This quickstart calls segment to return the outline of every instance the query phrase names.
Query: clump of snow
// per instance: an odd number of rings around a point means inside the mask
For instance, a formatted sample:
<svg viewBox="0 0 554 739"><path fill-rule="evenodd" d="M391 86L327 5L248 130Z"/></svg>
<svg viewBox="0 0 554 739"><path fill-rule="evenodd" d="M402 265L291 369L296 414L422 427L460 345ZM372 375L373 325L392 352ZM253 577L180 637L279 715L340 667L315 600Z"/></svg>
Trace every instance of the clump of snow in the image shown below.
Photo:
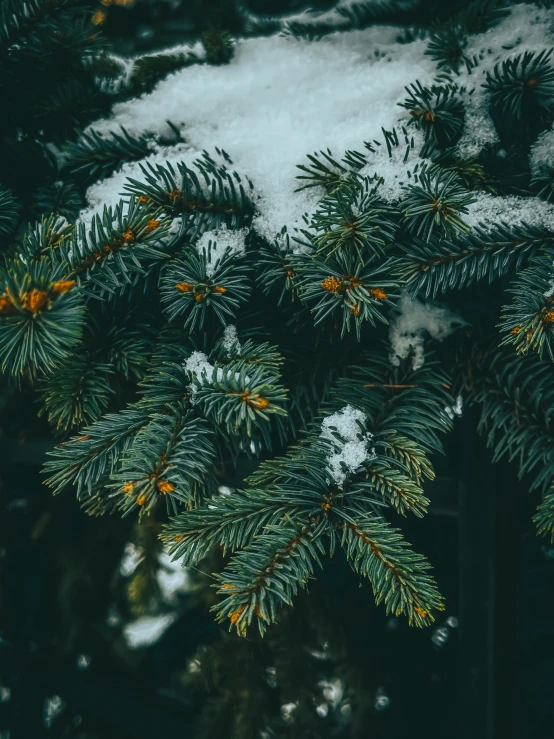
<svg viewBox="0 0 554 739"><path fill-rule="evenodd" d="M248 233L248 229L243 229L235 230L222 226L221 228L204 232L200 239L196 242L196 248L199 254L205 256L206 260L206 276L212 277L218 264L225 255L243 255L245 252L245 239Z"/></svg>
<svg viewBox="0 0 554 739"><path fill-rule="evenodd" d="M535 197L507 196L496 196L486 193L475 193L475 200L467 206L467 212L463 220L473 228L479 226L482 230L490 232L496 228L500 221L512 227L523 224L531 226L547 228L554 231L554 205Z"/></svg>
<svg viewBox="0 0 554 739"><path fill-rule="evenodd" d="M406 111L400 112L397 104L405 98L405 86L417 80L425 87L435 81L440 71L431 57L425 55L428 41L420 38L405 44L398 41L398 27L377 25L366 29L334 32L318 40L277 35L238 39L234 58L226 65L193 64L166 77L149 94L114 105L112 116L88 127L99 133L119 132L122 125L131 135L152 137L152 152L144 161L156 163L184 161L190 167L204 151L217 160L216 146L229 153L235 173L252 181L256 211L251 225L257 234L272 242L284 229L291 234L306 227L325 193L322 187L310 187L297 192L297 164L305 160L307 152L360 150L364 142L380 138L382 129L390 130L406 119ZM537 52L553 46L552 10L528 3L512 6L509 15L484 33L469 36L465 53L468 59L477 58L477 66L450 75L451 82L458 85L465 105L465 126L457 149L463 156L472 156L498 140L489 112L489 95L482 85L498 63L529 50ZM416 161L421 143L419 139L407 163L403 162L404 146L398 147L390 158L383 144L369 165L368 174L382 176L381 194L390 201L400 198L403 184ZM144 179L138 162L128 162L112 176L92 186L87 193L88 207L80 217L86 223L105 206L118 203L126 178ZM323 13L310 13L288 18L286 22L331 22L339 27L346 8L356 6L355 0L339 0L338 6ZM551 146L545 134L531 155L533 167L545 159ZM176 135L167 122L174 124L181 140L171 147L164 144ZM301 239L293 248L303 250Z"/></svg>
<svg viewBox="0 0 554 739"><path fill-rule="evenodd" d="M348 473L354 473L362 464L366 460L373 455L369 448L369 443L373 437L371 433L362 431L359 424L363 426L367 420L367 416L361 411L351 406L347 405L339 411L325 418L322 423L320 438L332 441L335 450L327 459L327 466L335 482L342 487ZM337 432L342 439L338 440L336 436Z"/></svg>
<svg viewBox="0 0 554 739"><path fill-rule="evenodd" d="M123 630L123 636L128 646L132 649L140 648L150 646L158 641L168 628L177 620L177 613L168 613L157 615L148 615L142 616L126 624Z"/></svg>
<svg viewBox="0 0 554 739"><path fill-rule="evenodd" d="M208 382L212 382L214 379L214 367L208 360L207 356L203 352L195 351L187 358L184 366L187 371L199 378L205 378ZM219 367L216 376L216 380L220 380L223 375L223 369Z"/></svg>
<svg viewBox="0 0 554 739"><path fill-rule="evenodd" d="M223 347L229 356L236 355L240 356L241 350L241 344L238 338L236 325L230 324L225 327L222 343Z"/></svg>
<svg viewBox="0 0 554 739"><path fill-rule="evenodd" d="M466 324L463 319L444 307L440 307L435 304L414 299L407 295L403 295L398 303L399 313L390 326L389 337L392 349L390 360L393 365L398 366L401 359L405 359L413 352L412 366L415 370L423 366L425 360L424 353L424 339L426 334L437 341L441 341L448 336L457 328Z"/></svg>
<svg viewBox="0 0 554 739"><path fill-rule="evenodd" d="M444 410L448 416L452 421L456 417L461 417L463 413L463 399L461 395L458 395L455 402L452 406L446 406Z"/></svg>

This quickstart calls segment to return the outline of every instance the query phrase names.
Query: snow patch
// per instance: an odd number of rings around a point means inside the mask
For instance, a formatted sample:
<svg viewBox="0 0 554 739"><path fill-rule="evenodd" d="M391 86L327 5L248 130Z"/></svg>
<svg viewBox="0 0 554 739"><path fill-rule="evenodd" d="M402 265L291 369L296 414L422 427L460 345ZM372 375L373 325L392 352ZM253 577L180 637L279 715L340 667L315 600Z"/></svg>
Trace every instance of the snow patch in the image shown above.
<svg viewBox="0 0 554 739"><path fill-rule="evenodd" d="M319 437L332 442L335 450L327 459L327 466L335 482L341 488L348 474L356 472L365 460L370 458L374 455L369 449L369 443L373 437L371 433L362 431L359 424L364 425L368 417L361 411L351 406L347 405L339 411L325 418L322 423L322 431ZM337 432L342 439L338 440L336 436Z"/></svg>
<svg viewBox="0 0 554 739"><path fill-rule="evenodd" d="M228 356L235 355L240 356L241 350L241 344L238 338L236 325L230 324L225 327L222 343L223 347L226 351Z"/></svg>
<svg viewBox="0 0 554 739"><path fill-rule="evenodd" d="M176 620L178 614L172 613L149 616L143 616L128 623L123 630L123 636L129 648L134 649L150 646L158 641L165 632Z"/></svg>
<svg viewBox="0 0 554 739"><path fill-rule="evenodd" d="M531 148L529 158L530 168L533 174L538 175L547 167L554 167L554 128L544 132L538 137L536 142Z"/></svg>
<svg viewBox="0 0 554 739"><path fill-rule="evenodd" d="M440 307L430 302L426 303L404 294L398 302L399 314L391 324L389 334L389 338L392 349L390 360L393 365L398 366L401 359L406 359L413 351L413 370L418 369L423 366L425 360L424 353L424 338L426 334L437 341L441 341L448 336L458 327L467 324L464 320L444 307Z"/></svg>
<svg viewBox="0 0 554 739"><path fill-rule="evenodd" d="M196 248L199 254L205 256L206 260L206 276L212 277L218 264L225 255L243 255L245 252L245 239L250 230L246 229L234 230L224 226L218 229L206 231L196 243Z"/></svg>
<svg viewBox="0 0 554 739"><path fill-rule="evenodd" d="M435 73L435 63L424 54L426 43L423 39L400 45L396 40L399 30L391 25L371 28L331 34L317 41L278 36L243 39L238 41L233 59L226 65L195 65L179 70L160 82L150 94L115 105L111 118L94 123L90 128L98 132L119 131L122 124L131 135L170 135L166 120L175 125L196 155L205 150L215 157L215 147L223 148L233 160L233 169L252 180L258 200L253 226L259 234L272 241L285 225L289 231L302 226L304 213L312 214L324 192L316 187L296 193L298 165L310 151L330 149L339 152L359 148L362 142L378 138L383 127L389 130L397 124L400 113L397 103L405 97L404 85L415 78L429 85ZM120 193L122 182L136 165L127 165L116 175L117 185L104 181L103 193L96 187L88 191L91 205Z"/></svg>
<svg viewBox="0 0 554 739"><path fill-rule="evenodd" d="M461 395L458 395L455 402L453 406L446 406L444 409L448 417L452 420L456 417L461 417L463 413L463 399Z"/></svg>
<svg viewBox="0 0 554 739"><path fill-rule="evenodd" d="M390 154L385 142L378 146L374 154L370 154L371 160L360 172L361 176L382 180L379 185L378 193L386 202L397 202L405 196L404 187L414 182L413 172L422 166L426 160L420 157L419 153L424 144L424 136L418 129L408 130L398 146L391 146Z"/></svg>
<svg viewBox="0 0 554 739"><path fill-rule="evenodd" d="M203 352L195 351L189 356L184 365L186 370L199 379L203 379L209 383L218 382L222 380L225 374L225 368L221 367L216 368L209 362L207 357ZM239 380L241 376L241 372L235 372L234 375L235 380ZM191 383L190 388L193 395L195 394L196 390L194 383ZM247 374L244 379L247 384L251 378L250 378Z"/></svg>
<svg viewBox="0 0 554 739"><path fill-rule="evenodd" d="M465 222L473 228L478 227L488 232L494 231L500 221L512 227L525 224L530 226L546 228L554 232L554 205L535 197L507 196L496 196L486 193L475 193L475 200L467 206L467 213L464 218Z"/></svg>

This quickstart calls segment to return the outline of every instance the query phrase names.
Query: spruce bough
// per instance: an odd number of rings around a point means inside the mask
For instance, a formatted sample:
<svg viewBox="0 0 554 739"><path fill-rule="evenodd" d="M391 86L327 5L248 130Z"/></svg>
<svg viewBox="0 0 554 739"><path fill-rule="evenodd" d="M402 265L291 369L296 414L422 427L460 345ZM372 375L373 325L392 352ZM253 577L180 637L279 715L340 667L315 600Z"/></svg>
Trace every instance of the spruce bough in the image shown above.
<svg viewBox="0 0 554 739"><path fill-rule="evenodd" d="M526 155L554 120L554 64L550 51L511 53L483 77L482 89L498 139L469 157L459 146L467 129L471 91L458 78L461 69L476 76L482 61L464 55L473 34L495 28L510 11L488 1L432 30L426 53L438 64L433 85L406 79L406 98L398 105L399 126L341 156L325 151L309 155L298 171L299 192L314 187L324 192L304 228L269 239L256 230L257 192L224 151L177 164L143 164L141 177L129 177L120 203L109 204L86 225L60 209L23 229L20 223L22 204L9 184L0 184L0 231L5 259L0 271L0 364L3 374L37 394L53 430L62 436L46 464L46 483L56 494L72 487L87 513L149 516L164 521L161 537L173 555L191 567L219 548L228 562L216 576L216 618L245 635L253 623L263 634L336 549L342 548L353 570L369 580L377 603L419 627L431 623L444 604L425 557L413 551L388 514L425 516L433 475L430 455L442 451L442 435L451 430L459 396L481 408L480 430L499 458L507 455L545 496L536 515L539 532L554 537L551 397L554 330L553 221L470 221L473 205L534 194L541 206L551 200L549 161L530 171ZM461 304L468 289L480 305L450 340L456 352L399 353L387 340L389 322L400 321L396 304L403 294ZM65 145L66 174L77 189L146 154L149 144L124 130L107 138L87 132ZM405 163L408 175L392 195L378 162ZM208 60L217 65L230 61L234 44L210 36L208 46L226 51ZM229 496L219 491L230 480L237 489ZM252 471L241 478L238 470L247 459Z"/></svg>

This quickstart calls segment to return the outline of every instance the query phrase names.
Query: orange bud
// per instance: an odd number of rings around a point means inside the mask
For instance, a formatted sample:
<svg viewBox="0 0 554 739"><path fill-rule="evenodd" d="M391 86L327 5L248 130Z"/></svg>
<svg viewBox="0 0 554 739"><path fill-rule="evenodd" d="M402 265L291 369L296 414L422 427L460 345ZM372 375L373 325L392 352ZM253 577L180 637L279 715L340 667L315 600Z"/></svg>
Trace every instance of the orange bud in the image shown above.
<svg viewBox="0 0 554 739"><path fill-rule="evenodd" d="M175 288L181 291L186 293L190 292L194 289L194 285L190 283L180 283L175 285Z"/></svg>
<svg viewBox="0 0 554 739"><path fill-rule="evenodd" d="M154 219L150 219L147 224L146 229L146 233L150 233L155 230L159 227L161 222L158 220Z"/></svg>
<svg viewBox="0 0 554 739"><path fill-rule="evenodd" d="M388 296L382 289L378 288L374 288L369 291L370 296L374 299L377 300L384 300L388 299Z"/></svg>
<svg viewBox="0 0 554 739"><path fill-rule="evenodd" d="M135 484L132 482L128 482L124 484L122 488L122 492L126 493L130 493L133 491L134 487Z"/></svg>
<svg viewBox="0 0 554 739"><path fill-rule="evenodd" d="M36 313L45 307L49 301L47 292L38 289L34 289L29 292L22 294L21 297L22 307L34 313Z"/></svg>
<svg viewBox="0 0 554 739"><path fill-rule="evenodd" d="M93 14L91 18L91 22L95 25L101 25L105 21L107 14L105 11L102 11L98 10Z"/></svg>
<svg viewBox="0 0 554 739"><path fill-rule="evenodd" d="M15 312L15 307L9 295L5 294L0 297L0 315L6 315Z"/></svg>
<svg viewBox="0 0 554 739"><path fill-rule="evenodd" d="M321 283L321 287L327 291L335 294L341 291L342 287L342 281L335 276L329 276Z"/></svg>
<svg viewBox="0 0 554 739"><path fill-rule="evenodd" d="M70 291L76 284L76 280L64 280L60 281L57 281L51 284L51 290L54 294L59 295L63 294Z"/></svg>
<svg viewBox="0 0 554 739"><path fill-rule="evenodd" d="M241 606L239 609L230 615L230 620L232 624L236 624L239 621L240 617L245 610L247 606Z"/></svg>
<svg viewBox="0 0 554 739"><path fill-rule="evenodd" d="M171 483L168 481L164 480L162 481L158 481L157 486L159 490L162 494L165 494L173 492L175 490L175 486Z"/></svg>

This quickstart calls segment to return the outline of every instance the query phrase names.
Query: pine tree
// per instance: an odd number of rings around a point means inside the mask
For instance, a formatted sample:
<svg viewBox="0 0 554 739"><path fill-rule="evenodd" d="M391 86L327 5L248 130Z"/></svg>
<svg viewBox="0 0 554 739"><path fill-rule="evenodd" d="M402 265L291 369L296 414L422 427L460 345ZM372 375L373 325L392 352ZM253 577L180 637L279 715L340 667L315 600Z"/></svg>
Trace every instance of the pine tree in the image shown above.
<svg viewBox="0 0 554 739"><path fill-rule="evenodd" d="M215 591L201 595L232 634L198 657L204 674L212 674L221 713L209 705L202 715L200 736L216 737L226 716L233 715L233 737L293 736L272 706L271 690L257 686L248 651L234 633L254 639L255 665L277 671L277 683L299 681L291 653L283 665L271 663L304 614L321 634L326 624L311 611L314 601L301 593L328 568L330 555L343 556L387 613L420 628L431 624L446 607L427 558L412 549L398 525L402 518L425 516L433 488L433 462L463 405L479 409L479 430L497 460L512 459L529 487L543 495L535 517L538 533L554 539L552 394L554 349L553 190L554 57L552 48L502 47L504 25L516 12L552 19L550 7L522 10L490 0L476 0L448 18L431 3L417 12L403 3L340 3L304 16L256 18L244 7L235 28L202 28L201 48L147 54L128 63L103 51L79 2L36 3L9 4L0 19L0 81L8 114L1 119L3 160L18 164L0 177L0 237L5 260L0 269L0 366L7 382L37 399L58 443L45 464L45 483L55 495L74 491L86 514L131 516L145 556L127 591L137 613L160 598L156 576L161 546L185 567L210 571ZM166 134L84 126L94 117L106 116L116 101L127 105L185 66L228 65L242 36L282 31L300 44L316 44L332 31L357 31L392 18L407 25L398 44L418 39L435 71L432 83L405 79L406 96L397 105L398 125L354 150L309 152L298 166L296 198L317 192L317 202L301 226L269 236L259 225L260 198L255 185L222 148L186 157L187 122L169 121ZM121 199L78 219L88 187L132 165ZM479 33L498 34L501 58L491 66L485 54L473 53ZM48 59L27 98L20 104L16 88L34 72L37 57ZM236 685L220 666L231 654L243 666ZM476 134L476 122L487 120L492 137L483 143ZM300 701L295 709L305 729L314 716ZM423 330L446 342L423 350ZM154 149L168 152L167 164L148 158ZM52 70L70 64L62 80ZM343 720L336 700L336 726Z"/></svg>

